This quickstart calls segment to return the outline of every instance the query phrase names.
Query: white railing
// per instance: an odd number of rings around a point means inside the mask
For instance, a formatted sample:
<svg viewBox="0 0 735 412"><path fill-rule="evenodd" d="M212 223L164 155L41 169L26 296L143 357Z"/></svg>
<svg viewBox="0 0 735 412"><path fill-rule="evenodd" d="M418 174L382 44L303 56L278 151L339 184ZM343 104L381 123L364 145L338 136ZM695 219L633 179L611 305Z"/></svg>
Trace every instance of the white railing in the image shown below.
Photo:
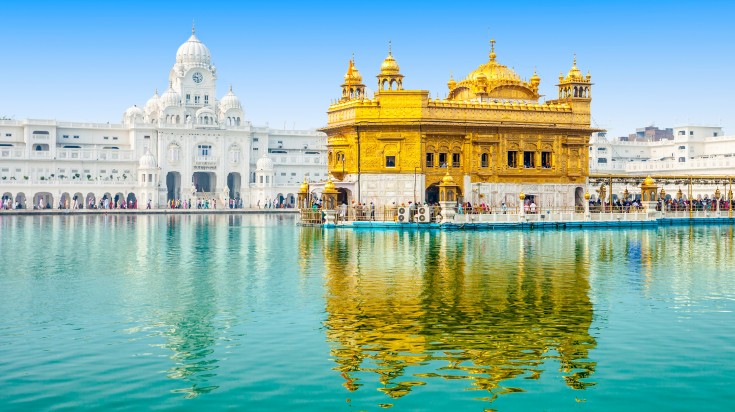
<svg viewBox="0 0 735 412"><path fill-rule="evenodd" d="M82 185L86 186L97 185L110 185L114 186L127 185L137 185L137 181L132 179L122 180L124 179L100 180L74 179L43 179L45 180L30 178L26 180L22 178L0 180L0 187L7 185L12 185L16 186L21 185L33 185L56 186L77 186Z"/></svg>
<svg viewBox="0 0 735 412"><path fill-rule="evenodd" d="M0 149L0 158L7 159L21 159L25 157L24 154L24 150L22 149Z"/></svg>

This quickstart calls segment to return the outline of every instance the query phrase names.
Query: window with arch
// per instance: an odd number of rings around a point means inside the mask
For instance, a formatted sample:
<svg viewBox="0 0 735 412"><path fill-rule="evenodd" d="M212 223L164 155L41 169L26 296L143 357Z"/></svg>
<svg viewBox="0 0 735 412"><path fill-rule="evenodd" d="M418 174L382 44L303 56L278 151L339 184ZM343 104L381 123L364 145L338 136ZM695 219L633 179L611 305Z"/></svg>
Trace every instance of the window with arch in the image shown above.
<svg viewBox="0 0 735 412"><path fill-rule="evenodd" d="M241 151L239 147L240 146L234 145L230 147L229 154L229 159L231 163L239 163Z"/></svg>
<svg viewBox="0 0 735 412"><path fill-rule="evenodd" d="M486 168L489 167L489 154L487 153L483 153L481 154L480 163L482 168Z"/></svg>
<svg viewBox="0 0 735 412"><path fill-rule="evenodd" d="M427 168L431 168L435 167L434 163L435 161L435 157L434 153L426 153L426 166Z"/></svg>
<svg viewBox="0 0 735 412"><path fill-rule="evenodd" d="M178 162L180 159L180 147L176 144L171 144L168 149L168 158L170 162Z"/></svg>

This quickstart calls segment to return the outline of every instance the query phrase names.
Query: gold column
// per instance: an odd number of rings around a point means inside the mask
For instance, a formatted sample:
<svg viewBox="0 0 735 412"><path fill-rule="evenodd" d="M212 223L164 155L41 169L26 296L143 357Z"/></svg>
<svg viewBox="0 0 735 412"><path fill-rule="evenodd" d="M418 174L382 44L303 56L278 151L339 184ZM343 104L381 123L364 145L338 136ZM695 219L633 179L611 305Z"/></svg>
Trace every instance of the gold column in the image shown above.
<svg viewBox="0 0 735 412"><path fill-rule="evenodd" d="M690 220L693 216L693 201L692 197L693 189L692 187L693 183L692 177L690 175L689 184L689 195L688 193L689 199L689 204Z"/></svg>

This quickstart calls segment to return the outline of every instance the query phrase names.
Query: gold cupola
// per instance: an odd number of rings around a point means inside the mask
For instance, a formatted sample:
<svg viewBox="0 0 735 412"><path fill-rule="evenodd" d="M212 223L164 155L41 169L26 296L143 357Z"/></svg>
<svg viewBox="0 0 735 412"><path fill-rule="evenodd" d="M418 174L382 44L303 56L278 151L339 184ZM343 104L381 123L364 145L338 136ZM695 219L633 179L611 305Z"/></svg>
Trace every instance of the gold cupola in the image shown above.
<svg viewBox="0 0 735 412"><path fill-rule="evenodd" d="M448 88L450 91L455 88L457 83L454 79L452 74L450 72L450 78L448 82L447 83Z"/></svg>
<svg viewBox="0 0 735 412"><path fill-rule="evenodd" d="M538 93L540 82L540 78L537 73L535 69L534 68L534 73L530 79L530 83L534 92Z"/></svg>
<svg viewBox="0 0 735 412"><path fill-rule="evenodd" d="M591 99L591 74L588 72L586 76L577 68L576 54L573 60L573 65L565 77L560 74L558 87L559 89L559 99Z"/></svg>
<svg viewBox="0 0 735 412"><path fill-rule="evenodd" d="M365 98L365 86L362 82L362 77L359 71L355 66L354 61L354 56L349 60L348 69L344 77L344 82L341 86L342 90L342 96L339 102L345 102L350 100L361 99Z"/></svg>
<svg viewBox="0 0 735 412"><path fill-rule="evenodd" d="M378 82L378 91L391 90L403 90L402 81L404 76L400 72L400 68L396 61L392 55L392 47L389 41L389 53L381 65L380 72L377 76Z"/></svg>
<svg viewBox="0 0 735 412"><path fill-rule="evenodd" d="M495 40L490 40L491 50L489 54L489 60L467 75L467 77L450 88L448 100L465 101L478 99L516 99L537 101L540 96L531 82L523 81L519 75L512 69L498 62L494 48Z"/></svg>

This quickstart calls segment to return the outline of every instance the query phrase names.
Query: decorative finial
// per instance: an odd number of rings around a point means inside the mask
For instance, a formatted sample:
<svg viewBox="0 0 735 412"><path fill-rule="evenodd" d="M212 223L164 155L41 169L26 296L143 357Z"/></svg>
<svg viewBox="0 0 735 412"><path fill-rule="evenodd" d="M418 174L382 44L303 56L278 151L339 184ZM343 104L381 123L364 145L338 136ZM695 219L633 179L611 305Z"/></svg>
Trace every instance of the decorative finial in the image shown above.
<svg viewBox="0 0 735 412"><path fill-rule="evenodd" d="M195 23L193 18L192 21L192 35L195 35Z"/></svg>
<svg viewBox="0 0 735 412"><path fill-rule="evenodd" d="M453 73L450 69L450 80L453 80Z"/></svg>
<svg viewBox="0 0 735 412"><path fill-rule="evenodd" d="M574 67L576 67L576 53L574 53L573 64Z"/></svg>
<svg viewBox="0 0 735 412"><path fill-rule="evenodd" d="M230 84L229 88L229 92L232 93L233 91L232 84Z"/></svg>
<svg viewBox="0 0 735 412"><path fill-rule="evenodd" d="M389 40L389 55L393 56L392 55L392 42L393 41Z"/></svg>
<svg viewBox="0 0 735 412"><path fill-rule="evenodd" d="M158 90L156 87L155 91L155 95L158 95Z"/></svg>
<svg viewBox="0 0 735 412"><path fill-rule="evenodd" d="M351 60L353 63L354 65L355 58L355 54L353 51Z"/></svg>
<svg viewBox="0 0 735 412"><path fill-rule="evenodd" d="M491 39L490 41L491 47L491 51L489 56L491 61L494 61L496 57L496 54L494 50L494 46L496 42L494 39Z"/></svg>

